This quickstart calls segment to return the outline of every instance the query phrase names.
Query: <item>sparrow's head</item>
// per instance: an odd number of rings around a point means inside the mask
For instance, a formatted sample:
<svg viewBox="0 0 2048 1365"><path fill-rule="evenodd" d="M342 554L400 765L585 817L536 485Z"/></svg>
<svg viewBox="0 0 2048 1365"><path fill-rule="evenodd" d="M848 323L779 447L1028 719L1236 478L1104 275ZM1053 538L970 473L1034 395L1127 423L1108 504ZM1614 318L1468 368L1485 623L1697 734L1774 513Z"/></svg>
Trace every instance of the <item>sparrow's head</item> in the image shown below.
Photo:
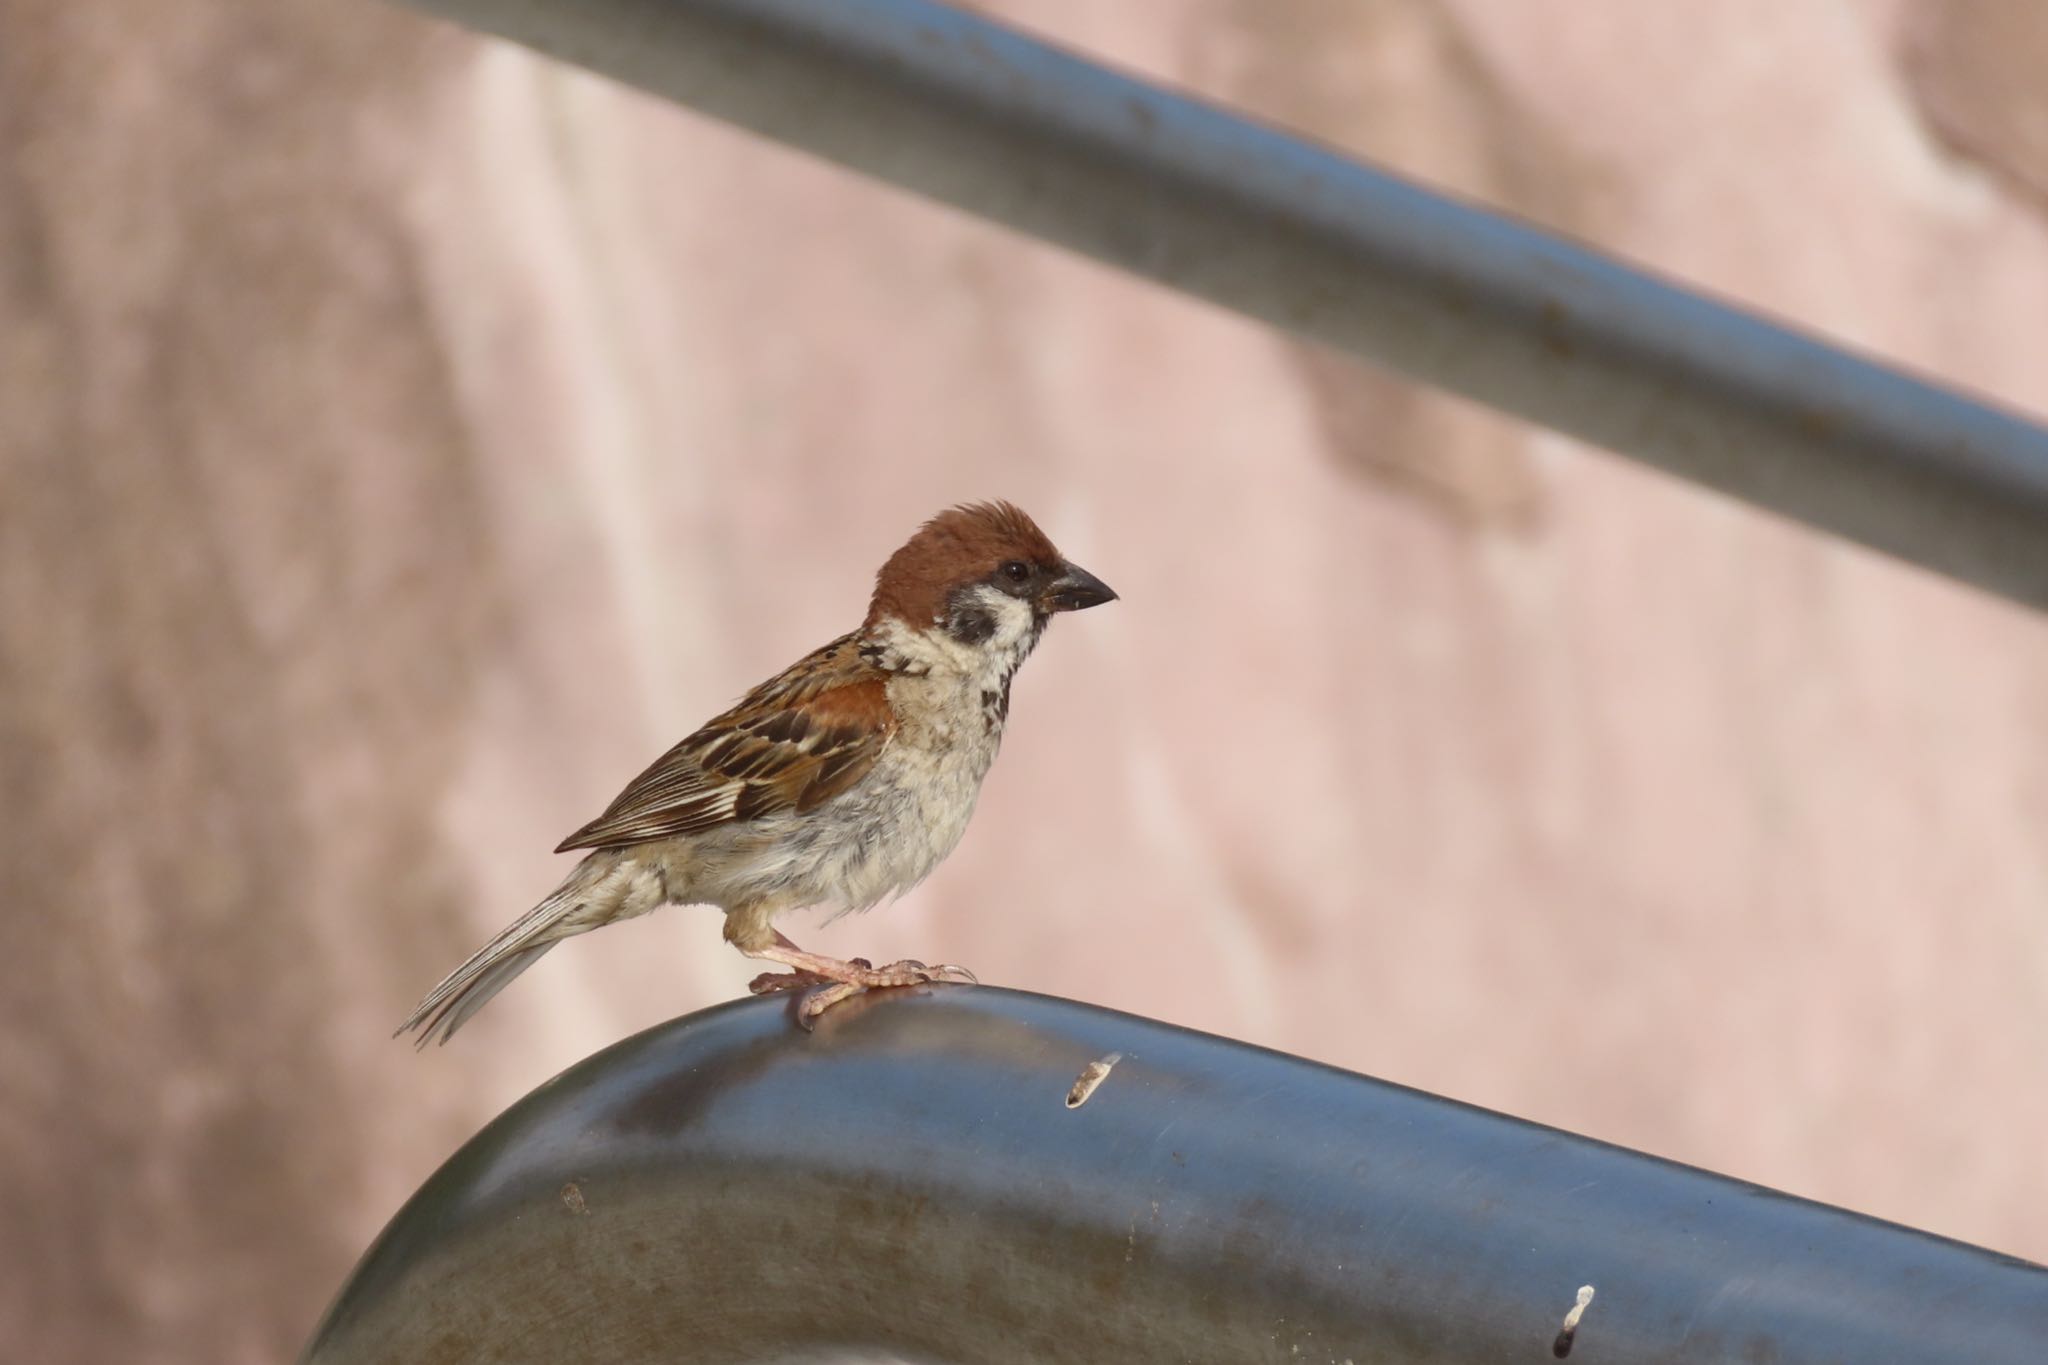
<svg viewBox="0 0 2048 1365"><path fill-rule="evenodd" d="M952 507L929 520L881 568L867 620L870 629L892 618L915 632L939 631L960 645L1028 651L1053 614L1087 608L1115 600L1116 594L1092 574L1067 561L1025 512L1004 501Z"/></svg>

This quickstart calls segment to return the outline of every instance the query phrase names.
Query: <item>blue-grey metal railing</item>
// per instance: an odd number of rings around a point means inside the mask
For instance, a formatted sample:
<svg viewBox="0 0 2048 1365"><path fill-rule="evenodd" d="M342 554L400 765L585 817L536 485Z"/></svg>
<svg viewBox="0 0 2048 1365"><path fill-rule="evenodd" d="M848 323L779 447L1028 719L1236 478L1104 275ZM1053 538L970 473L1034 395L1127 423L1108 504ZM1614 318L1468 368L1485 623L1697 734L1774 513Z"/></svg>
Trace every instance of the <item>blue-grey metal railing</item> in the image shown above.
<svg viewBox="0 0 2048 1365"><path fill-rule="evenodd" d="M620 1044L535 1091L467 1144L413 1197L366 1255L303 1357L303 1365L488 1360L507 1365L760 1361L1167 1362L1461 1365L1553 1361L1567 1314L1592 1289L1568 1354L1578 1362L2039 1365L2048 1346L2048 1269L1306 1061L1086 1005L989 988L943 987L872 995L828 1012L811 1035L793 1025L786 1000L747 1000L675 1021Z"/></svg>
<svg viewBox="0 0 2048 1365"><path fill-rule="evenodd" d="M924 0L408 0L415 6L494 32L885 179L1878 549L2031 604L2048 606L2048 433L2041 426L1650 276L1569 241L1432 193L1303 139L1103 67L982 18Z"/></svg>
<svg viewBox="0 0 2048 1365"><path fill-rule="evenodd" d="M882 993L833 1010L812 1036L791 1027L782 1001L752 1000L679 1021L612 1048L533 1094L451 1158L373 1245L306 1350L307 1364L486 1358L508 1362L898 1359L1007 1362L1315 1360L1449 1365L1572 1354L1583 1361L2035 1363L2048 1339L2048 1269L1269 1052L1083 1006L988 988ZM1582 247L1437 196L1321 148L925 0L410 0L1313 338L2021 601L2048 606L2048 438L2041 427L1622 266Z"/></svg>

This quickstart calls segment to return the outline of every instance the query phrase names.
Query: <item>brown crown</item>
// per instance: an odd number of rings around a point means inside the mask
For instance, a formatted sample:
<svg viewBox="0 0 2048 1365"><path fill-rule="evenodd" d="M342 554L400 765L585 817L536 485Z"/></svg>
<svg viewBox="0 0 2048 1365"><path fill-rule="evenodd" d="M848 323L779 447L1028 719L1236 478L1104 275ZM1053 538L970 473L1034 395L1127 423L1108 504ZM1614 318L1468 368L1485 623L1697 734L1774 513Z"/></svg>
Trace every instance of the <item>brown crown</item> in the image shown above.
<svg viewBox="0 0 2048 1365"><path fill-rule="evenodd" d="M959 585L987 577L1006 561L1020 560L1051 571L1064 566L1061 554L1027 514L1009 502L999 501L953 506L930 519L881 567L865 625L871 626L890 616L922 629L943 614L947 595Z"/></svg>

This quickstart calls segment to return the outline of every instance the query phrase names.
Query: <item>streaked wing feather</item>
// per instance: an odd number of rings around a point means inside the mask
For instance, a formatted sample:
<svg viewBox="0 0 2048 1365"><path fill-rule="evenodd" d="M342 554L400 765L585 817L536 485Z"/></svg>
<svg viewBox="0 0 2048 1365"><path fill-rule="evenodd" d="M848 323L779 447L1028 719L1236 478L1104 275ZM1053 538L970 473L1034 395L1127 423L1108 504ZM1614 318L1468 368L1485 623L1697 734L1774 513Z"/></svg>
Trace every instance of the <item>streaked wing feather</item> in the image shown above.
<svg viewBox="0 0 2048 1365"><path fill-rule="evenodd" d="M895 731L894 716L886 697L886 675L860 658L855 637L848 635L825 646L749 694L741 702L675 746L635 779L602 815L566 838L556 851L618 846L696 833L730 821L745 821L783 810L807 811L851 787L870 770Z"/></svg>

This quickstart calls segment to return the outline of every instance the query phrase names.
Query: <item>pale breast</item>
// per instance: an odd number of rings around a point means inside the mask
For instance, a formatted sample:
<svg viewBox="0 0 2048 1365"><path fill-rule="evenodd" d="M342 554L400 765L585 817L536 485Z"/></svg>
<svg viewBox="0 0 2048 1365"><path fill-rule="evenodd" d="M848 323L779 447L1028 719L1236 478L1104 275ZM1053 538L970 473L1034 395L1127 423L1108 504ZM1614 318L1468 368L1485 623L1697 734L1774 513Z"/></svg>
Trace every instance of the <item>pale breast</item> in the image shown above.
<svg viewBox="0 0 2048 1365"><path fill-rule="evenodd" d="M671 883L673 899L713 903L729 910L754 903L778 903L787 909L820 904L857 912L916 885L955 849L969 824L981 784L995 753L995 736L984 732L966 743L937 750L894 742L862 783L806 814L781 813L739 826L729 826L687 842L687 872Z"/></svg>
<svg viewBox="0 0 2048 1365"><path fill-rule="evenodd" d="M815 899L857 911L916 885L955 849L968 827L982 783L1000 747L1001 723L990 719L978 688L921 677L890 686L900 719L899 731L866 780L816 813L813 865Z"/></svg>
<svg viewBox="0 0 2048 1365"><path fill-rule="evenodd" d="M689 876L676 879L673 895L726 907L772 901L788 908L824 904L851 910L863 910L918 883L952 852L965 833L984 779L1000 746L1010 680L1019 656L994 659L974 651L953 659L944 648L915 639L904 643L905 652L922 646L917 668L898 671L887 683L898 728L872 770L858 784L808 813L782 812L698 838L691 850Z"/></svg>

